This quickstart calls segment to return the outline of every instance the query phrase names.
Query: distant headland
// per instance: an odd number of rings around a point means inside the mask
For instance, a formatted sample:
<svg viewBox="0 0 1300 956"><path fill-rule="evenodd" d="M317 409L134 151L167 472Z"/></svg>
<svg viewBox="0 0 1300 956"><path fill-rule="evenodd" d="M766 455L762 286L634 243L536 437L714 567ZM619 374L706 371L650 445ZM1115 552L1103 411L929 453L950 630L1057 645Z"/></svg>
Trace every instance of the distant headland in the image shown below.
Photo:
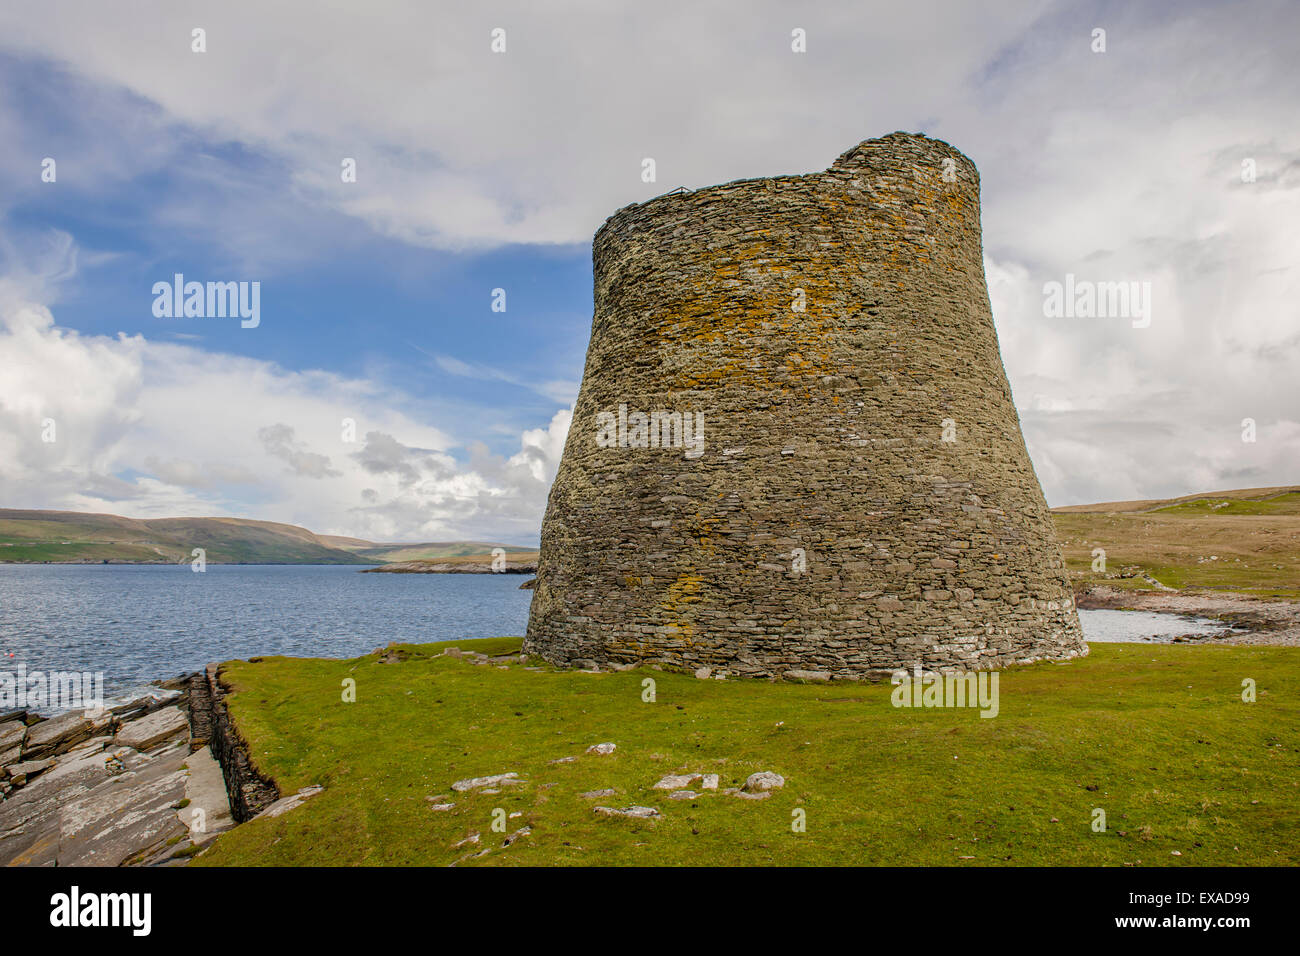
<svg viewBox="0 0 1300 956"><path fill-rule="evenodd" d="M0 564L189 564L196 558L195 549L201 550L206 564L330 564L371 566L417 561L453 561L476 557L489 564L495 548L505 553L512 566L519 556L531 556L536 550L530 547L475 541L381 543L353 537L319 534L297 525L230 517L188 517L138 519L109 514L0 508Z"/></svg>

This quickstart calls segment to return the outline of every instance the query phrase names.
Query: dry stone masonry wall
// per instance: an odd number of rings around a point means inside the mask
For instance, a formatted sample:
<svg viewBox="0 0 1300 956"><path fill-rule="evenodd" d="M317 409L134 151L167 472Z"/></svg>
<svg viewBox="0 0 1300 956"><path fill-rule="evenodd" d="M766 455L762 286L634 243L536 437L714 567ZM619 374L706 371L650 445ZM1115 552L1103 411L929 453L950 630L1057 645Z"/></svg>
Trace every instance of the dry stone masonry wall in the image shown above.
<svg viewBox="0 0 1300 956"><path fill-rule="evenodd" d="M810 672L851 679L882 676L898 668L979 669L1087 654L1045 500L1027 454L1000 355L982 267L978 170L945 142L899 132L859 144L822 173L743 181L666 196L622 209L604 223L594 239L595 311L583 382L547 509L525 650L560 665L604 668L642 662L761 678Z"/></svg>

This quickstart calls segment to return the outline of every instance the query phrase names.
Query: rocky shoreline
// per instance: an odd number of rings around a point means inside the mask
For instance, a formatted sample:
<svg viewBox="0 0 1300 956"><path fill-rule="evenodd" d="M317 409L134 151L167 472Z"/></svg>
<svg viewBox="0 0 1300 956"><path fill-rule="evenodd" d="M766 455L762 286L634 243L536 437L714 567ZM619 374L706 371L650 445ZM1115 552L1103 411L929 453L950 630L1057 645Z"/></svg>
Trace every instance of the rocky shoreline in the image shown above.
<svg viewBox="0 0 1300 956"><path fill-rule="evenodd" d="M1260 599L1233 592L1218 594L1201 592L1131 590L1095 585L1076 594L1076 606L1081 609L1133 610L1191 615L1213 619L1245 630L1217 635L1187 635L1179 643L1204 643L1234 645L1300 646L1300 603Z"/></svg>
<svg viewBox="0 0 1300 956"><path fill-rule="evenodd" d="M171 696L145 697L99 712L76 710L46 719L24 711L7 713L0 729L4 752L0 757L0 861L7 865L64 866L177 865L185 862L214 836L233 825L220 767L204 746L193 746L188 715L188 677L162 683L162 689L180 692Z"/></svg>
<svg viewBox="0 0 1300 956"><path fill-rule="evenodd" d="M0 714L0 864L46 866L184 865L220 833L260 815L277 816L321 790L311 787L282 799L276 783L258 772L227 710L218 664L199 672L156 683L160 692L97 711L74 710L48 719L21 709Z"/></svg>

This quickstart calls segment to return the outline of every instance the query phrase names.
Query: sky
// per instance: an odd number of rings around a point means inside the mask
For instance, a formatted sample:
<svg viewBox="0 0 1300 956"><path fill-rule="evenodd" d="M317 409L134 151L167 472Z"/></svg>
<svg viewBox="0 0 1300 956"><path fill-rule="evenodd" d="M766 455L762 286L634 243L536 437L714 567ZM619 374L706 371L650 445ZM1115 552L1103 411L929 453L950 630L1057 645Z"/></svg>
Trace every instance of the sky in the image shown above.
<svg viewBox="0 0 1300 956"><path fill-rule="evenodd" d="M46 2L0 7L0 507L98 511L140 517L232 514L380 541L486 540L535 545L581 377L592 312L591 236L615 209L670 191L744 178L820 171L858 141L903 129L945 139L980 168L985 266L1000 344L1032 460L1051 506L1300 482L1300 5L1293 3L1001 3L577 2L158 3ZM160 314L154 287L180 274L188 281L259 283L258 320ZM1046 314L1044 286L1066 279L1150 288L1150 320ZM644 158L655 159L656 181L642 181Z"/></svg>

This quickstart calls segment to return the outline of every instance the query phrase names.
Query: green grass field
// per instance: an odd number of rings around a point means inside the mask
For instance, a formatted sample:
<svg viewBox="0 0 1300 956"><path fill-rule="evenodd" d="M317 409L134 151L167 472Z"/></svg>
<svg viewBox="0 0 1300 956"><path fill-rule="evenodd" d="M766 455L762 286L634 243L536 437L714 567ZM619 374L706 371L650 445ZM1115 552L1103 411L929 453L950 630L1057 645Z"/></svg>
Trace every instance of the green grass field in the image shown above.
<svg viewBox="0 0 1300 956"><path fill-rule="evenodd" d="M313 783L325 792L284 816L250 822L220 837L195 865L756 865L1295 865L1300 861L1300 648L1098 645L1082 660L1034 665L1001 673L999 716L986 720L972 709L894 709L889 684L810 685L707 680L646 669L600 675L473 663L439 654L448 645L500 655L519 649L518 638L403 647L410 659L384 665L376 654L348 661L278 658L228 664L232 710L257 764L288 793ZM682 771L720 773L722 788L737 786L758 769L779 772L787 785L762 802L712 792L681 802L649 788L663 775ZM452 794L453 780L516 771L527 783L498 794ZM637 821L596 816L592 805L659 807L661 820ZM505 833L492 831L493 810L514 814ZM612 756L586 755L589 744L617 743ZM1258 684L1255 704L1240 699L1245 677ZM581 792L615 787L617 796L588 801ZM356 703L342 702L342 681L356 681ZM1105 833L1091 830L1096 807L1108 815ZM655 702L642 702L644 679L657 682ZM791 832L795 810L806 813L806 833ZM451 811L431 811L432 796L457 804ZM504 837L525 826L532 831L503 848ZM477 832L477 845L452 847Z"/></svg>

